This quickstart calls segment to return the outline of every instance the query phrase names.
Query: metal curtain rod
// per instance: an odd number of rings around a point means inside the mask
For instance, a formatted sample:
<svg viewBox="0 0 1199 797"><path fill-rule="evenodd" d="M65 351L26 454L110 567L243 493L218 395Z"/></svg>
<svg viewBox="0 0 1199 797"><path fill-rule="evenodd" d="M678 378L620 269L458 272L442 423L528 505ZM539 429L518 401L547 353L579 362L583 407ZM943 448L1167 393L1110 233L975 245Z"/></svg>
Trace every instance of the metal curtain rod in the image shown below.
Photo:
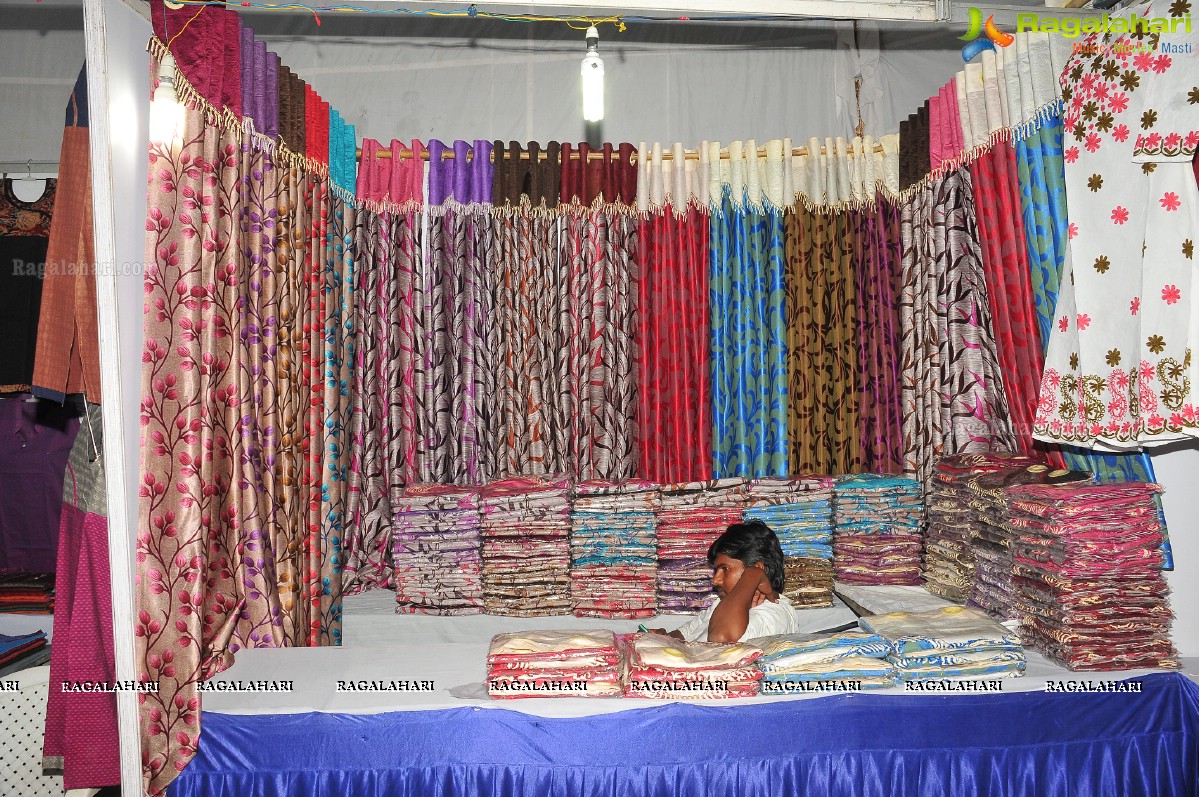
<svg viewBox="0 0 1199 797"><path fill-rule="evenodd" d="M684 160L700 160L700 153L695 150L685 150ZM392 159L391 149L381 149L375 154L378 159ZM791 150L792 156L804 156L809 154L807 147L798 147ZM588 161L604 160L604 152L589 152ZM456 158L453 150L444 150L441 155L442 161ZM411 149L401 148L399 152L401 158L411 158L413 154ZM668 161L673 160L673 152L663 150L662 159ZM726 149L720 152L720 160L726 160L732 158ZM872 152L884 154L885 151L881 145L875 145ZM519 160L529 160L529 153L521 150ZM419 160L429 160L428 150L421 152ZM582 155L577 152L571 152L569 160L577 160ZM540 151L537 160L547 160L547 153ZM759 157L766 157L766 150L759 147L758 152ZM631 157L631 163L637 163L638 156L635 151ZM821 146L819 152L823 155L828 154L827 147ZM362 150L358 149L355 154L358 159L362 159ZM473 153L467 153L467 161L473 160ZM853 155L853 149L847 149L847 155ZM494 161L494 153L491 160Z"/></svg>

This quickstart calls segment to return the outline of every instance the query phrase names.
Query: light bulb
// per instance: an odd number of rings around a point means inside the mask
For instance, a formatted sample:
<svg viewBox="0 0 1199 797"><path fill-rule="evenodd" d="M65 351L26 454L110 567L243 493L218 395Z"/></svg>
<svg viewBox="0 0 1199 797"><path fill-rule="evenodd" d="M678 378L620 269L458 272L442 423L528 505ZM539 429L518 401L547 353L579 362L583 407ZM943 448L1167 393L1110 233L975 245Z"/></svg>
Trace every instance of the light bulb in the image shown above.
<svg viewBox="0 0 1199 797"><path fill-rule="evenodd" d="M159 66L158 84L153 93L150 112L150 141L157 143L170 143L179 132L183 121L183 107L178 101L174 86L175 62L173 56L168 53L164 57Z"/></svg>
<svg viewBox="0 0 1199 797"><path fill-rule="evenodd" d="M581 63L583 99L583 117L586 122L600 122L604 116L604 64L598 53L598 30L592 25L587 31L586 36L587 51Z"/></svg>

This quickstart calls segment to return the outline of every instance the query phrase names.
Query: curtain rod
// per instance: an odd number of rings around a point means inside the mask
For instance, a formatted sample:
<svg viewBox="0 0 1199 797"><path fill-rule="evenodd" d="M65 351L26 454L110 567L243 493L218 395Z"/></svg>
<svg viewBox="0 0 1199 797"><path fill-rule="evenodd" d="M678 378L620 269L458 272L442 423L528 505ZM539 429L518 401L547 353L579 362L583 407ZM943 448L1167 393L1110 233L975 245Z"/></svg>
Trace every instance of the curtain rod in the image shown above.
<svg viewBox="0 0 1199 797"><path fill-rule="evenodd" d="M700 152L693 150L686 150L684 154L684 160L700 160ZM390 149L380 149L375 156L380 159L392 159L392 153ZM791 150L792 156L804 156L810 154L806 147L798 147ZM589 162L594 160L601 161L605 158L603 152L589 152L588 157ZM455 159L455 152L447 149L442 152L442 161ZM399 149L401 158L412 158L412 150L406 148ZM673 160L673 152L663 150L662 159L666 161ZM720 160L727 160L732 157L725 149L720 152ZM521 150L519 160L529 160L529 152ZM873 150L876 154L886 152L881 145L875 145ZM577 160L580 156L579 152L571 152L569 160ZM420 160L429 160L429 154L427 150L421 153ZM767 157L766 149L758 148L759 157ZM546 160L547 155L543 150L539 155L538 160ZM637 163L638 155L635 151L631 158L631 163ZM823 155L828 154L827 147L821 146L819 152ZM356 149L356 156L360 161L362 157L362 149ZM468 162L473 159L473 153L468 153ZM847 155L853 155L853 150L847 148Z"/></svg>

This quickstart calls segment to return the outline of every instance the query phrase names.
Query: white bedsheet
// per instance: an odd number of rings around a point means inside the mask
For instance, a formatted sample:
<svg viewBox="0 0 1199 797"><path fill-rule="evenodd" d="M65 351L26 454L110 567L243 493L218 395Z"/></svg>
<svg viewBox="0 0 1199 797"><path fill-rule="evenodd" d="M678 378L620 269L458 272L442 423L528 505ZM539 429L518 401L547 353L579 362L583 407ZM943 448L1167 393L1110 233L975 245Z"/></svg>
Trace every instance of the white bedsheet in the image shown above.
<svg viewBox="0 0 1199 797"><path fill-rule="evenodd" d="M487 697L484 686L486 653L493 633L542 628L608 628L617 632L634 632L639 622L564 617L510 618L492 616L436 617L394 614L392 592L374 592L344 600L344 645L340 647L245 650L238 652L235 664L214 681L291 681L291 692L205 692L203 710L232 714L302 713L311 711L358 713L456 708L502 708L545 717L576 717L659 706L664 701L629 698L542 698L494 700ZM1003 681L1003 692L1041 691L1049 680L1116 680L1150 672L1145 670L1116 673L1070 673L1029 650L1026 676ZM817 631L854 620L853 613L840 602L832 608L800 611L805 631ZM338 691L338 682L433 681L433 691ZM706 705L742 705L794 699L823 699L822 693L709 701L686 701ZM645 621L646 626L673 629L687 619L687 615L666 615ZM1184 660L1184 672L1199 679L1199 659ZM903 687L887 690L871 690L871 694L905 694Z"/></svg>

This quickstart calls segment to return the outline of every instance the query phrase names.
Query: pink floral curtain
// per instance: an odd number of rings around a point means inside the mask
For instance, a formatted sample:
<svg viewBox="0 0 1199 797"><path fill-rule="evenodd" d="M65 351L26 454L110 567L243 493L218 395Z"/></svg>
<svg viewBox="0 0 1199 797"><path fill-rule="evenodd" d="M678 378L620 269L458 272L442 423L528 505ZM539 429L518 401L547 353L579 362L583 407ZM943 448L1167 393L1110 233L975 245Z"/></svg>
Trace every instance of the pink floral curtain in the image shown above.
<svg viewBox="0 0 1199 797"><path fill-rule="evenodd" d="M159 692L145 694L140 710L147 789L159 794L194 754L200 728L199 682L228 667L239 648L335 643L339 636L340 572L335 555L343 529L349 370L339 352L353 349L353 257L346 233L355 223L352 209L336 198L314 163L270 146L236 122L218 114L184 84L184 98L191 106L174 141L151 144L149 159L140 505L137 551L137 638L141 680L159 684Z"/></svg>

